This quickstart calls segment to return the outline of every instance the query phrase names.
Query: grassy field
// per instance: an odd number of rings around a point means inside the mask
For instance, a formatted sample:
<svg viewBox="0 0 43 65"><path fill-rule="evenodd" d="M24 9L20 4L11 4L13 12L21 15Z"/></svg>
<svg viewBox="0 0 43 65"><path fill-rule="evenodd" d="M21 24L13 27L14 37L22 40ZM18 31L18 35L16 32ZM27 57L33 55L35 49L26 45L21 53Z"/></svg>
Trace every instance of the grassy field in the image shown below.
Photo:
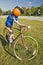
<svg viewBox="0 0 43 65"><path fill-rule="evenodd" d="M5 51L7 50L4 48L4 43L7 43L4 41L3 34L3 30L5 26L5 20L7 19L1 18L0 21L0 65L43 65L43 22L42 21L30 20L24 19L20 19L19 22L24 24L27 25L31 25L31 31L29 31L26 33L23 34L25 35L29 35L33 37L37 40L38 44L38 54L37 55L33 60L29 61L28 60L20 61L15 57L12 51L12 50ZM16 34L18 33L17 31ZM6 46L6 48L7 48L7 47Z"/></svg>

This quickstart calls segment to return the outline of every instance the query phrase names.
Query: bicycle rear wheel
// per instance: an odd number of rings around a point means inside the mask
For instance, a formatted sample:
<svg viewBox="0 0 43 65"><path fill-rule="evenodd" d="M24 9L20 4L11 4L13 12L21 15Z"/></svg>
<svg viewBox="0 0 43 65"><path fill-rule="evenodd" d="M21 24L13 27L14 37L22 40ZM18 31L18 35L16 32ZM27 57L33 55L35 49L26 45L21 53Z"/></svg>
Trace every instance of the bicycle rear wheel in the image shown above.
<svg viewBox="0 0 43 65"><path fill-rule="evenodd" d="M27 50L26 51L22 44L21 38L20 38L15 42L13 50L14 50L14 53L16 57L20 60L26 60L24 59L29 60L33 60L31 59L35 58L36 54L37 56L38 50L38 43L37 42L33 37L29 36L24 36L24 42L25 46L29 49Z"/></svg>

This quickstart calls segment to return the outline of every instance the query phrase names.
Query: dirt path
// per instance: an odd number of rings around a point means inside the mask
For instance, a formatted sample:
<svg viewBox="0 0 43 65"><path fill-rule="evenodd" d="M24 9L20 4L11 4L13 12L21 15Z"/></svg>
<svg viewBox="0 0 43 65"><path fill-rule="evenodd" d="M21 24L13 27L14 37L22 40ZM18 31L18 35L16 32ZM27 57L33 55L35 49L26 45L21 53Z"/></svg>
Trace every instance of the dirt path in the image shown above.
<svg viewBox="0 0 43 65"><path fill-rule="evenodd" d="M43 21L43 17L39 16L19 16L19 18L27 19L32 20L36 20ZM0 16L0 18L5 18L9 15L5 16Z"/></svg>
<svg viewBox="0 0 43 65"><path fill-rule="evenodd" d="M43 17L37 16L20 16L19 18L27 19L32 20L36 20L43 21Z"/></svg>

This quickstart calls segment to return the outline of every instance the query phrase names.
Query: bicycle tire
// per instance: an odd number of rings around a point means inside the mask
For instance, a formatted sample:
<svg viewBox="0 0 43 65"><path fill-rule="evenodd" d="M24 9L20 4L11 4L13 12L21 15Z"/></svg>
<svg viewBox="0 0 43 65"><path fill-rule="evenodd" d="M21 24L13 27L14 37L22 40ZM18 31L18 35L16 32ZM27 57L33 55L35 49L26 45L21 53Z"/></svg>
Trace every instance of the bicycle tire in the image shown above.
<svg viewBox="0 0 43 65"><path fill-rule="evenodd" d="M26 60L30 60L34 59L38 52L38 44L36 40L37 39L32 38L34 37L29 36L25 36L23 37L27 39L28 38L34 41L36 45L36 49L34 50L36 50L35 54L31 57ZM19 38L15 43L13 48L14 52L14 56L15 55L17 59L21 60L25 60L19 56L21 56L22 55L18 56L18 54L17 56L16 49L15 50L16 46L18 43L17 42L22 38ZM34 52L33 50L32 55Z"/></svg>

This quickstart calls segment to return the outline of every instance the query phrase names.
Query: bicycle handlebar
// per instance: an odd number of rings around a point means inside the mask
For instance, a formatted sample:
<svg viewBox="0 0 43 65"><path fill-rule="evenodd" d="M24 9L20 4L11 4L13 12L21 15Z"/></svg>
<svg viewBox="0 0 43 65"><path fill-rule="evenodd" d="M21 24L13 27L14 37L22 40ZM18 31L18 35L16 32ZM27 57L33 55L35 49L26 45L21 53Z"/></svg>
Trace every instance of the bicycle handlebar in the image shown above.
<svg viewBox="0 0 43 65"><path fill-rule="evenodd" d="M20 31L22 31L24 29L28 29L26 30L31 29L31 26L21 26L18 28L13 27L15 28L13 29L16 29Z"/></svg>

